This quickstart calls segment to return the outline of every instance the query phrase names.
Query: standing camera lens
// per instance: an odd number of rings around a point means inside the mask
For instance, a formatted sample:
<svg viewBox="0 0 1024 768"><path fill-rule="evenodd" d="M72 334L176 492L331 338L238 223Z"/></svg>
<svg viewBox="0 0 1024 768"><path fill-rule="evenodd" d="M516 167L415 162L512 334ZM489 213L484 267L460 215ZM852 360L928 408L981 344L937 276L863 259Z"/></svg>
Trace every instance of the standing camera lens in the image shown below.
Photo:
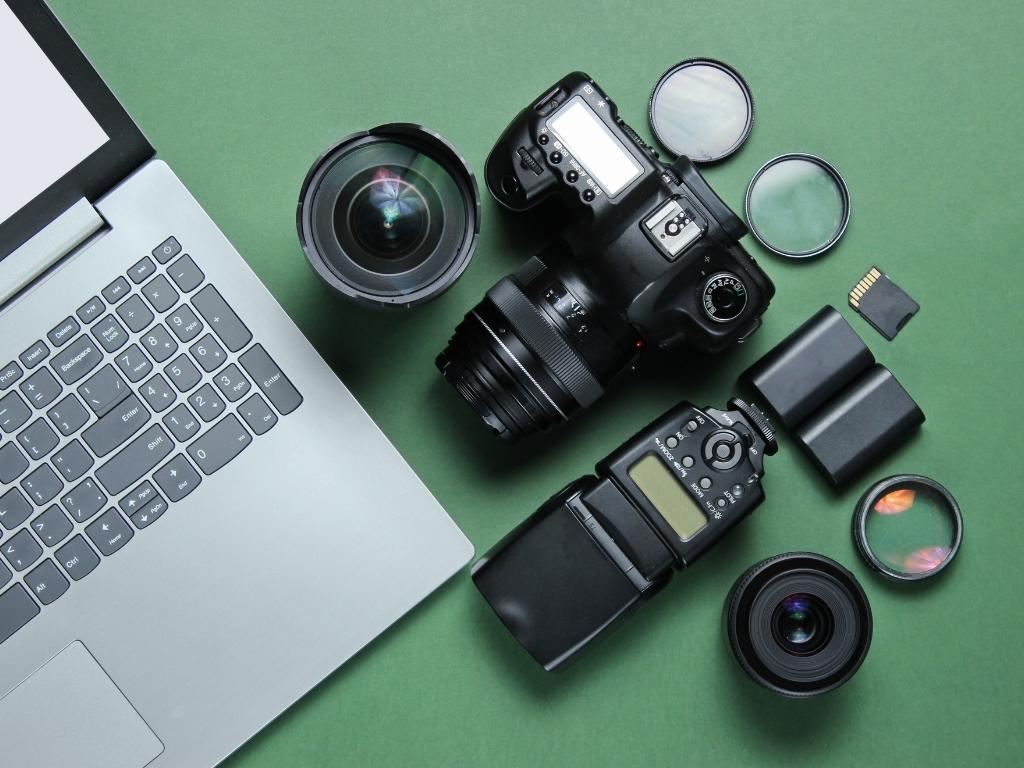
<svg viewBox="0 0 1024 768"><path fill-rule="evenodd" d="M346 297L374 307L409 307L438 295L458 278L471 259L479 229L479 196L474 177L455 149L439 136L421 127L404 124L390 124L345 138L314 162L301 189L297 220L299 236L310 265L327 284Z"/></svg>
<svg viewBox="0 0 1024 768"><path fill-rule="evenodd" d="M732 651L740 665L755 681L778 693L795 697L807 697L835 689L847 681L861 665L869 648L872 630L872 616L866 596L851 573L830 558L810 553L789 553L770 558L752 567L738 579L726 604L726 630Z"/></svg>

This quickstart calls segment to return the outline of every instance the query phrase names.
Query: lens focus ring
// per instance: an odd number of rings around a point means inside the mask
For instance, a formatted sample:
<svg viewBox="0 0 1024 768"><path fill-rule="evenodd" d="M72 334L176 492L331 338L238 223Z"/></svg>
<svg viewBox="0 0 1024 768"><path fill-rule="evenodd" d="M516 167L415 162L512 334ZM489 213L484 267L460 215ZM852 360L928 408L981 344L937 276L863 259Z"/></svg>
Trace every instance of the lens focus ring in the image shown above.
<svg viewBox="0 0 1024 768"><path fill-rule="evenodd" d="M508 320L529 348L547 365L558 380L563 383L577 402L583 407L587 407L598 399L603 392L603 388L580 357L542 316L530 300L512 280L504 278L488 291L488 297Z"/></svg>

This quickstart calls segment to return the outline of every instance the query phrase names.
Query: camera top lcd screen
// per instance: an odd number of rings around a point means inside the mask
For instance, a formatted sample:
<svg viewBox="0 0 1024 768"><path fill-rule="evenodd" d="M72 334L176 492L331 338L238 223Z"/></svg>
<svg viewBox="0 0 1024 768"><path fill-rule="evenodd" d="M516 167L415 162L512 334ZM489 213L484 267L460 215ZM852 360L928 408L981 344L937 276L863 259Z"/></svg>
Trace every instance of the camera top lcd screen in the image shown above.
<svg viewBox="0 0 1024 768"><path fill-rule="evenodd" d="M702 510L690 496L677 478L656 454L648 453L629 468L628 475L652 505L658 513L662 515L683 542L689 540L707 525L707 519Z"/></svg>
<svg viewBox="0 0 1024 768"><path fill-rule="evenodd" d="M547 121L547 126L563 144L565 148L597 182L609 197L613 197L642 173L642 167L623 145L608 129L580 96L571 100Z"/></svg>

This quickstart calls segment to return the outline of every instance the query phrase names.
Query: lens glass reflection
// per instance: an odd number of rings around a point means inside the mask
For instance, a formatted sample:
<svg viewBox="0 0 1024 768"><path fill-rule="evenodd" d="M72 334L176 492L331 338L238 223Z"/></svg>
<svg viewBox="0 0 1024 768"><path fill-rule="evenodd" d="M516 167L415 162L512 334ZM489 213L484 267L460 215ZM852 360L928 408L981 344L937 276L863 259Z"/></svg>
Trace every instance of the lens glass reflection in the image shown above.
<svg viewBox="0 0 1024 768"><path fill-rule="evenodd" d="M943 496L927 486L915 484L892 487L873 503L868 511L865 522L865 537L868 548L885 566L900 574L918 575L931 573L944 564L950 555L955 536L954 514Z"/></svg>

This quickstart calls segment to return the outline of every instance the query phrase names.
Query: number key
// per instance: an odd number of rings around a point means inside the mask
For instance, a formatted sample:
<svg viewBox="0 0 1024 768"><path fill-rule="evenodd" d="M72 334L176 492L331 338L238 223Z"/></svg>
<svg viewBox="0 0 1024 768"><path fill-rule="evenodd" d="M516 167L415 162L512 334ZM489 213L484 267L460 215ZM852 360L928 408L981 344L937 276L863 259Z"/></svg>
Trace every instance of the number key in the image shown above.
<svg viewBox="0 0 1024 768"><path fill-rule="evenodd" d="M202 375L187 355L182 354L164 368L164 372L178 390L183 393L189 391L200 382Z"/></svg>
<svg viewBox="0 0 1024 768"><path fill-rule="evenodd" d="M205 371L209 373L220 367L226 360L226 354L220 345L211 334L207 334L189 348L192 355L203 369Z"/></svg>
<svg viewBox="0 0 1024 768"><path fill-rule="evenodd" d="M186 442L199 432L201 424L191 411L186 404L182 403L177 406L163 418L163 422L179 442Z"/></svg>
<svg viewBox="0 0 1024 768"><path fill-rule="evenodd" d="M156 363L162 363L169 359L178 348L177 344L163 325L159 324L151 329L147 335L143 336L142 341L144 347Z"/></svg>
<svg viewBox="0 0 1024 768"><path fill-rule="evenodd" d="M140 387L140 393L154 412L159 413L170 407L176 399L176 394L162 375L158 373L153 376Z"/></svg>
<svg viewBox="0 0 1024 768"><path fill-rule="evenodd" d="M133 344L117 356L116 361L119 368L131 383L137 383L152 371L153 366L149 359L145 356L137 344Z"/></svg>
<svg viewBox="0 0 1024 768"><path fill-rule="evenodd" d="M204 422L211 422L222 414L226 408L224 402L210 384L206 384L188 398L189 403Z"/></svg>
<svg viewBox="0 0 1024 768"><path fill-rule="evenodd" d="M251 384L245 376L235 364L231 364L221 371L216 377L215 382L222 393L231 402L235 402L247 394L251 388Z"/></svg>
<svg viewBox="0 0 1024 768"><path fill-rule="evenodd" d="M203 329L203 325L192 309L187 304L183 304L167 317L168 326L181 342L186 343L196 338Z"/></svg>

